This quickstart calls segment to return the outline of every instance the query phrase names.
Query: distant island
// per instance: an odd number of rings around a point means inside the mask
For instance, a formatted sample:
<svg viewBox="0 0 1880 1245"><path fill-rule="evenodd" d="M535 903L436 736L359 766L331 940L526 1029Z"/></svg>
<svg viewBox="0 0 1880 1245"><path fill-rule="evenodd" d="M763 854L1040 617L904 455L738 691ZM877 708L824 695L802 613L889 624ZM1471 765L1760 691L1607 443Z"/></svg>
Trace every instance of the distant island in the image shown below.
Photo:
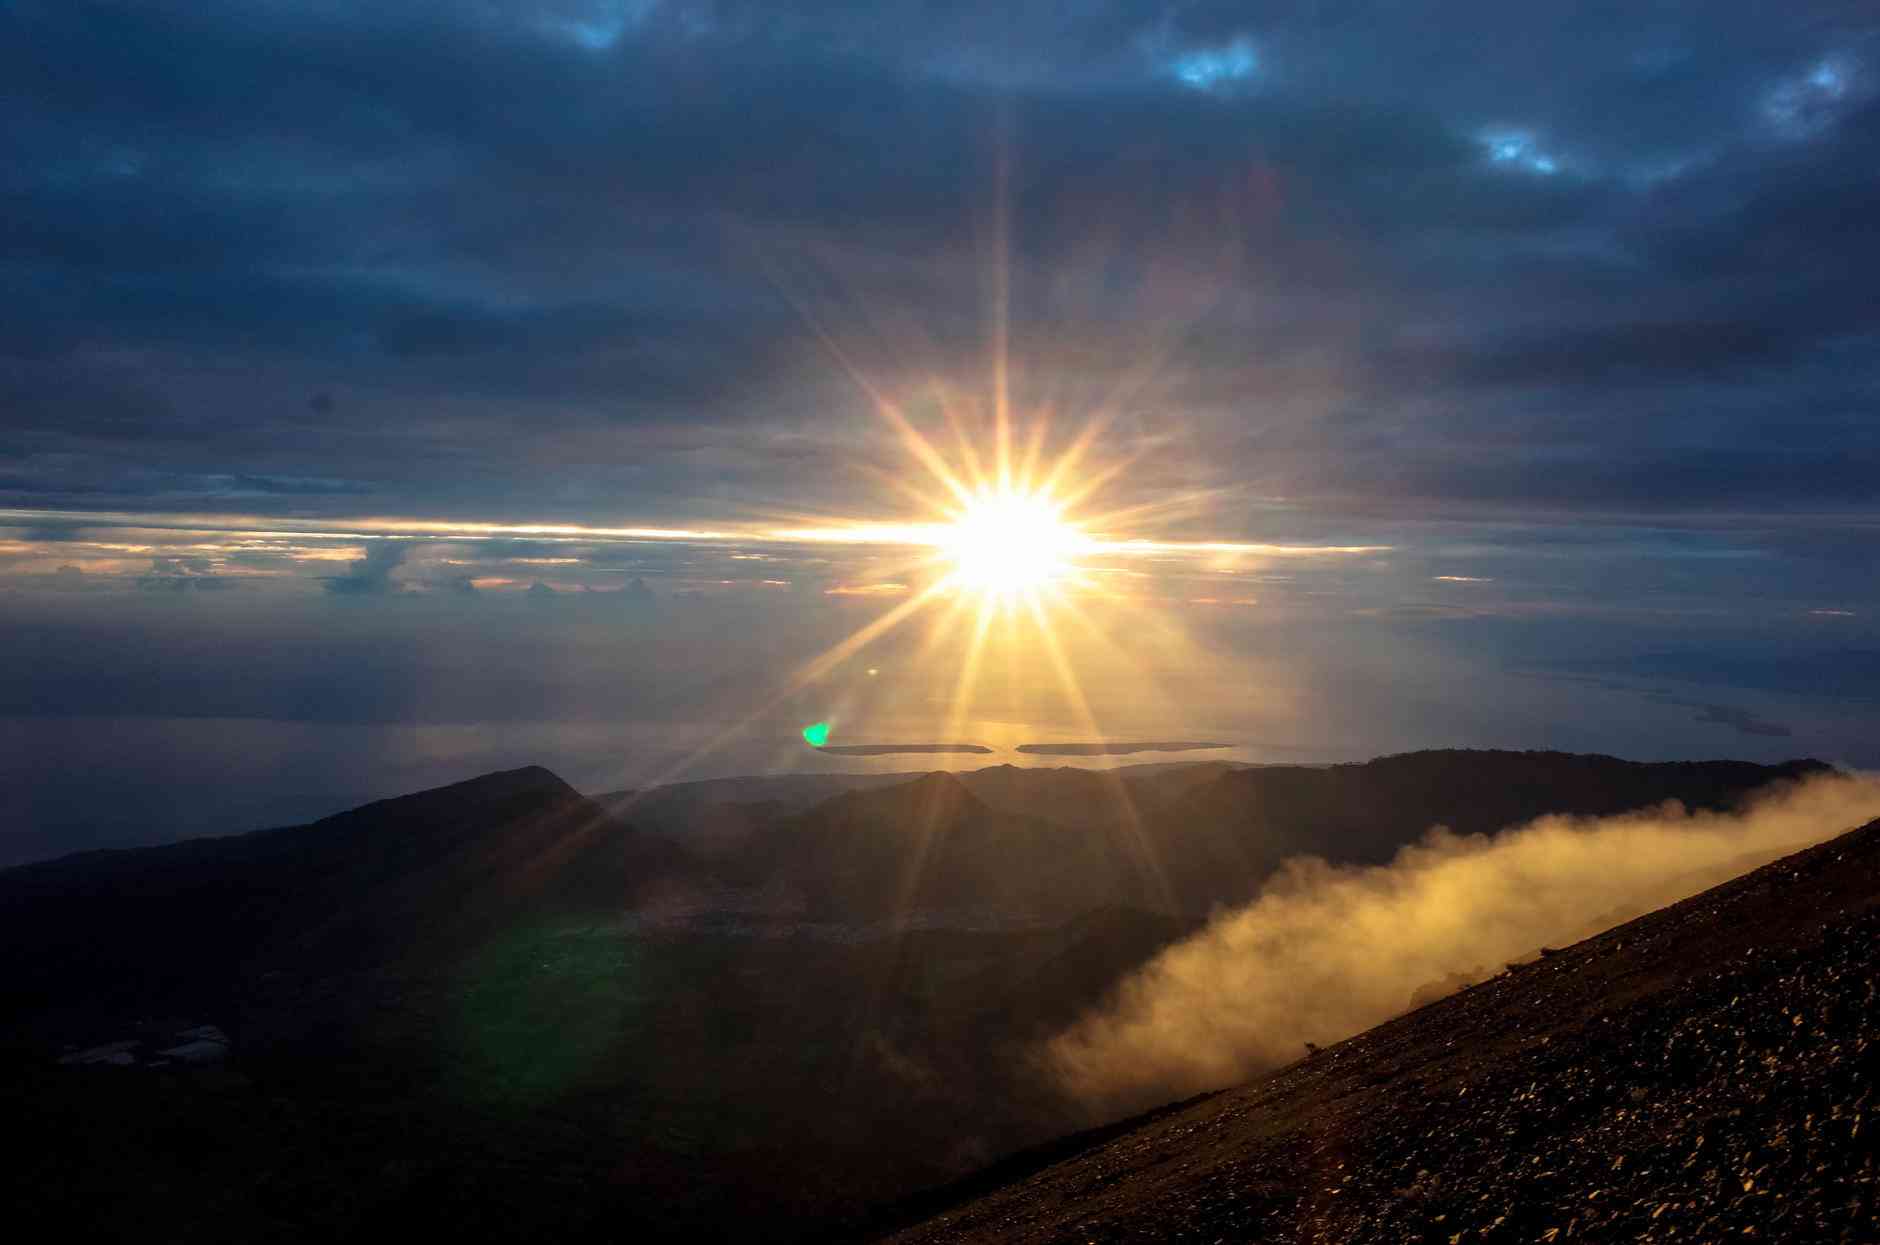
<svg viewBox="0 0 1880 1245"><path fill-rule="evenodd" d="M1232 744L1186 741L1171 742L1026 744L1018 746L1014 751L1025 754L1060 756L1089 756L1126 755L1141 752L1170 752L1228 748Z"/></svg>
<svg viewBox="0 0 1880 1245"><path fill-rule="evenodd" d="M988 754L995 751L989 747L973 744L940 743L916 744L824 745L816 749L822 753L850 756L875 756L901 754L926 754L949 753Z"/></svg>

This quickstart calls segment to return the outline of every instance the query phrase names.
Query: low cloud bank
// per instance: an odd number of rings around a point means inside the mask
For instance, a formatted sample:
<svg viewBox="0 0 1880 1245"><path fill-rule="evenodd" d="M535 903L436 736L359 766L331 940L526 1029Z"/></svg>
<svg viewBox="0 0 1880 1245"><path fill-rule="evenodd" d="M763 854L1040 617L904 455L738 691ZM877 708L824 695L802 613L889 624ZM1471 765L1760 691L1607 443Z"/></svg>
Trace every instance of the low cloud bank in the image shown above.
<svg viewBox="0 0 1880 1245"><path fill-rule="evenodd" d="M827 754L850 756L878 756L908 754L937 754L946 753L989 754L994 750L983 745L933 743L927 744L833 745L817 745L817 751Z"/></svg>
<svg viewBox="0 0 1880 1245"><path fill-rule="evenodd" d="M1305 1043L1341 1040L1545 947L1571 943L1880 816L1880 777L1828 774L1765 789L1735 814L1687 813L1677 802L1604 819L1551 816L1492 835L1458 836L1439 826L1384 867L1339 867L1311 857L1290 861L1249 906L1218 917L1199 934L1166 950L1123 984L1109 1003L1048 1042L1041 1056L1055 1081L1100 1114L1120 1113L1239 1081L1302 1056Z"/></svg>
<svg viewBox="0 0 1880 1245"><path fill-rule="evenodd" d="M1185 751L1229 748L1233 745L1220 743L1184 742L1092 743L1023 744L1014 749L1018 753L1038 755L1082 756L1127 755L1149 751Z"/></svg>

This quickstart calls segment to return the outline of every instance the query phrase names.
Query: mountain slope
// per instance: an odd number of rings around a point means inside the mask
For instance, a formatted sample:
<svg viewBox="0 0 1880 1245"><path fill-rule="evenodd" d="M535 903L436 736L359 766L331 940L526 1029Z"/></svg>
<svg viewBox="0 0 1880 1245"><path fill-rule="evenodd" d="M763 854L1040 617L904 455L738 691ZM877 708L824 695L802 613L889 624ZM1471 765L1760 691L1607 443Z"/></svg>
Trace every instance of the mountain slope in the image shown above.
<svg viewBox="0 0 1880 1245"><path fill-rule="evenodd" d="M843 793L903 786L924 776L922 771L886 773L791 774L700 780L605 793L592 797L597 804L630 820L638 828L649 833L682 836L690 843L701 836L719 841L739 837L765 814L775 818L800 815ZM1125 824L1169 803L1176 795L1240 766L1229 761L1147 763L1103 768L990 766L974 770L949 771L972 793L993 809L1075 826Z"/></svg>
<svg viewBox="0 0 1880 1245"><path fill-rule="evenodd" d="M1264 1079L1007 1163L957 1191L960 1201L891 1238L901 1242L1060 1241L1496 1241L1776 1239L1805 1241L1880 1240L1873 1087L1880 1071L1880 820L1342 1042ZM908 1211L947 1205L945 1190Z"/></svg>
<svg viewBox="0 0 1880 1245"><path fill-rule="evenodd" d="M232 988L237 978L284 967L330 970L381 964L475 941L523 908L618 909L643 877L669 870L674 849L645 843L546 770L532 766L368 805L303 826L142 849L86 853L0 872L0 972L12 1017L69 997L108 998L120 1012L148 999L175 1006L182 997Z"/></svg>
<svg viewBox="0 0 1880 1245"><path fill-rule="evenodd" d="M1347 864L1381 863L1439 823L1464 834L1490 832L1550 814L1602 816L1676 800L1692 808L1727 809L1762 787L1827 769L1813 760L1770 766L1734 762L1648 763L1564 753L1450 750L1407 754L1351 765L1241 767L1215 762L1102 770L994 766L953 775L800 775L700 782L600 798L684 849L723 886L760 890L774 915L800 912L824 921L867 923L918 913L977 911L1009 923L1055 921L1109 906L1140 907L1187 920L1250 899L1284 859L1305 854Z"/></svg>
<svg viewBox="0 0 1880 1245"><path fill-rule="evenodd" d="M1689 808L1728 809L1756 788L1830 769L1819 761L1802 760L1771 766L1732 761L1639 763L1606 756L1542 752L1439 750L1384 757L1362 763L1317 767L1267 767L1229 771L1173 800L1147 824L1148 840L1167 868L1168 884L1180 907L1202 913L1214 904L1245 902L1283 859L1315 854L1340 863L1379 864L1439 823L1461 834L1489 833L1546 815L1605 816L1677 800Z"/></svg>
<svg viewBox="0 0 1880 1245"><path fill-rule="evenodd" d="M1814 760L1767 766L1736 762L1636 763L1610 757L1534 752L1437 750L1338 766L1231 769L1217 766L1124 778L1098 771L993 767L961 775L936 773L899 785L844 792L795 816L764 825L745 808L735 851L745 882L763 881L793 892L821 919L871 921L923 912L981 910L1009 920L1059 920L1109 906L1138 907L1186 919L1250 899L1285 859L1306 854L1348 864L1380 863L1439 823L1466 834L1499 830L1549 814L1602 816L1676 800L1691 808L1728 809L1767 785L1827 770ZM701 821L701 843L717 840L716 820Z"/></svg>
<svg viewBox="0 0 1880 1245"><path fill-rule="evenodd" d="M1169 794L1212 779L1230 767L1218 763L1196 763L1161 772L1132 773L1129 769L1058 768L1022 768L1009 765L992 766L957 775L969 791L993 808L1070 826L1101 828L1133 826L1168 802Z"/></svg>
<svg viewBox="0 0 1880 1245"><path fill-rule="evenodd" d="M901 786L845 793L757 837L749 846L747 866L773 885L786 886L801 895L810 913L828 918L874 920L935 913L978 914L1003 922L1058 921L1136 896L1140 889L1126 851L1116 836L991 808L952 774L934 773Z"/></svg>
<svg viewBox="0 0 1880 1245"><path fill-rule="evenodd" d="M891 773L853 773L764 775L697 780L599 794L592 798L597 804L630 820L636 827L653 834L689 834L698 821L722 815L721 810L768 806L782 815L796 815L845 792L905 784L921 776L919 771Z"/></svg>
<svg viewBox="0 0 1880 1245"><path fill-rule="evenodd" d="M1119 976L1194 927L1193 913L1122 908L1184 840L1126 833L1074 809L1083 828L1000 809L945 775L848 793L791 816L772 804L733 805L706 837L726 850L704 851L691 834L647 835L622 825L543 770L530 768L371 806L306 826L130 853L96 853L0 873L0 1107L36 1124L37 1163L21 1176L52 1236L350 1240L391 1222L460 1239L793 1239L1077 1126L1090 1117L1035 1071L1036 1041L1098 1002ZM1645 767L1614 760L1479 753L1465 783L1436 783L1394 815L1393 835L1461 818L1494 786L1530 770L1581 777L1535 788L1575 810L1628 790L1701 798L1782 777L1784 769ZM226 1082L140 1068L76 1070L51 1062L67 1042L81 1050L142 1035L142 1017L218 1026L231 1040ZM1035 790L1013 773L1000 797L1046 811L1078 793L1048 771ZM1169 779L1158 805L1235 776L1214 768L1132 774ZM1285 830L1272 805L1244 818L1230 804L1217 810L1224 834ZM712 908L795 889L798 908ZM1410 776L1454 770L1443 754L1394 762ZM1333 854L1345 846L1322 819L1301 840ZM1348 784L1368 784L1369 767L1346 767Z"/></svg>

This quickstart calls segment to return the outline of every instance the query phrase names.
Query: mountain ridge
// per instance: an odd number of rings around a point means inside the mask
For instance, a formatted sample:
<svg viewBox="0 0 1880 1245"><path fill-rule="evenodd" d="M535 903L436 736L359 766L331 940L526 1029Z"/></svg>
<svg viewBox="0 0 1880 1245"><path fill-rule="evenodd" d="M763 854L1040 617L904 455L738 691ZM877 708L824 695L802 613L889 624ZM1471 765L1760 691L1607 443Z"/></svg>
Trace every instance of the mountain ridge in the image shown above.
<svg viewBox="0 0 1880 1245"><path fill-rule="evenodd" d="M149 1201L93 1206L83 1189L92 1137L115 1137L112 1161L167 1187L158 1221L213 1202L272 1240L359 1235L387 1216L429 1232L441 1221L470 1238L531 1224L567 1239L793 1238L875 1202L947 1180L1087 1122L1089 1111L1036 1073L1037 1044L1106 998L1122 978L1201 925L1209 896L1259 884L1258 852L1216 864L1171 904L1151 884L1189 842L1170 808L1210 792L1232 811L1241 788L1268 796L1253 818L1220 817L1220 836L1280 834L1286 791L1344 785L1377 796L1364 766L1323 778L1308 766L1252 772L1206 763L1127 776L1062 769L925 775L796 807L816 783L682 792L683 820L650 834L535 766L378 802L305 825L166 847L0 872L0 1056L0 1092L22 1118L54 1119L40 1203L118 1237L151 1218ZM229 1038L228 1067L249 1087L57 1068L51 1058L120 1041L146 1015L211 1025ZM1711 774L1641 764L1645 788L1618 781L1633 763L1566 758L1555 770L1608 776L1577 794L1571 781L1530 785L1521 808L1595 810L1631 789L1726 803L1792 771L1750 766ZM1486 787L1549 760L1490 753L1393 763L1430 776L1381 834L1415 837ZM224 1143L200 1173L175 1167L172 1118ZM1286 832L1334 859L1353 850L1333 818ZM1137 816L1079 806L1050 821L1017 810L1097 803L1119 782ZM279 1188L299 1155L370 1154L362 1167L320 1161ZM739 806L717 798L741 790L780 798ZM282 1111L294 1120L291 1146L274 1140ZM402 1122L366 1139L359 1121L384 1119ZM1454 765L1471 777L1460 786L1438 780ZM816 902L770 903L793 888Z"/></svg>

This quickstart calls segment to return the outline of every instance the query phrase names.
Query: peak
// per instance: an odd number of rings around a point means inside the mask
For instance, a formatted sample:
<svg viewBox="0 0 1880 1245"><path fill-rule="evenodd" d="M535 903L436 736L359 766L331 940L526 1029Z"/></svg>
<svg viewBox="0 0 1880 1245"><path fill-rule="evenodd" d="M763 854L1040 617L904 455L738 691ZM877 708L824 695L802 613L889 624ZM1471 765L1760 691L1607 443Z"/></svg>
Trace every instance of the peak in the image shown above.
<svg viewBox="0 0 1880 1245"><path fill-rule="evenodd" d="M945 814L949 816L965 811L985 807L956 774L944 771L934 771L898 784L850 791L838 796L831 804L871 816L880 815L903 816L911 809L919 809L923 815Z"/></svg>
<svg viewBox="0 0 1880 1245"><path fill-rule="evenodd" d="M581 798L579 793L546 768L532 765L510 770L497 771L455 783L373 802L324 819L327 823L369 816L423 816L456 815L462 811L489 804L531 798L547 803Z"/></svg>
<svg viewBox="0 0 1880 1245"><path fill-rule="evenodd" d="M942 802L949 806L960 805L978 805L980 801L958 774L947 771L934 771L917 778L903 788L905 792L927 802Z"/></svg>
<svg viewBox="0 0 1880 1245"><path fill-rule="evenodd" d="M944 771L933 771L914 778L908 782L857 793L877 797L884 801L903 802L910 798L925 803L941 802L949 804L977 801L975 797L957 775Z"/></svg>
<svg viewBox="0 0 1880 1245"><path fill-rule="evenodd" d="M496 771L419 794L424 795L449 792L498 798L539 792L544 794L565 795L579 794L563 780L547 768L537 765L530 765L508 770Z"/></svg>

